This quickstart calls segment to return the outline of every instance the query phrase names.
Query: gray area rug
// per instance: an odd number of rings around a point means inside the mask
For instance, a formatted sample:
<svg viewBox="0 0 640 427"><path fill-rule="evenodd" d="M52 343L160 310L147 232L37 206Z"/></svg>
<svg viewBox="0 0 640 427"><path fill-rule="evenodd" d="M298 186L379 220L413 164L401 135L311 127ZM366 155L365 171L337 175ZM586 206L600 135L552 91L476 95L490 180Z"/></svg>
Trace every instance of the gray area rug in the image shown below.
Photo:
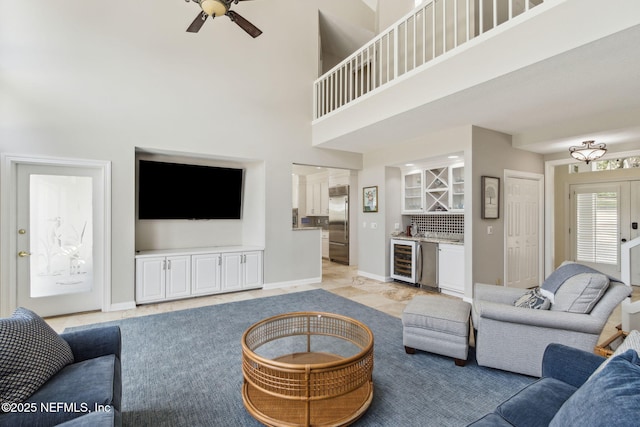
<svg viewBox="0 0 640 427"><path fill-rule="evenodd" d="M406 355L402 343L402 325L400 319L322 290L302 292L109 322L120 326L122 331L123 423L127 426L261 426L245 410L242 402L241 337L244 331L255 322L274 315L295 311L326 311L350 316L368 325L375 337L374 356L374 399L366 414L353 425L362 426L463 426L494 409L497 404L534 380L528 377L477 366L472 348L467 366L457 368L451 358L420 352L414 355ZM102 326L98 324L81 328Z"/></svg>

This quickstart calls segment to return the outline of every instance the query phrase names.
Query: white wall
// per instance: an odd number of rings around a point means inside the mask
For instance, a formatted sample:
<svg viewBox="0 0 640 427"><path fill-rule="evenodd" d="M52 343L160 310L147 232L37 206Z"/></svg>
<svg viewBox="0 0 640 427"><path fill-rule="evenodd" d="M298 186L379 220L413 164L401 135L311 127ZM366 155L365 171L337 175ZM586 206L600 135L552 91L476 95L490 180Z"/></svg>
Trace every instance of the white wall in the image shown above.
<svg viewBox="0 0 640 427"><path fill-rule="evenodd" d="M0 88L0 152L112 161L113 210L112 263L112 303L126 303L134 300L135 202L135 147L213 157L225 157L263 165L253 170L263 179L264 195L246 201L245 208L263 210L263 225L242 227L244 243L266 242L264 276L267 283L296 281L320 276L319 248L308 249L309 241L291 232L291 163L320 164L334 167L360 169L361 155L311 148L312 83L318 71L318 6L337 14L348 4L340 0L306 1L277 0L241 3L232 7L265 32L254 40L225 17L206 22L198 35L184 32L199 11L194 3L166 2L144 3L116 1L107 4L66 0L55 2L3 2L0 16L2 64ZM211 244L219 242L212 235Z"/></svg>
<svg viewBox="0 0 640 427"><path fill-rule="evenodd" d="M415 0L378 0L377 23L378 26L377 31L379 33L383 31L415 8Z"/></svg>
<svg viewBox="0 0 640 427"><path fill-rule="evenodd" d="M358 230L358 267L359 273L365 276L383 281L386 276L385 271L385 265L387 261L385 257L385 248L387 239L386 220L386 202L385 169L384 165L371 165L360 172L358 181L360 186L357 205L358 219L356 223ZM363 187L378 186L378 212L363 212Z"/></svg>

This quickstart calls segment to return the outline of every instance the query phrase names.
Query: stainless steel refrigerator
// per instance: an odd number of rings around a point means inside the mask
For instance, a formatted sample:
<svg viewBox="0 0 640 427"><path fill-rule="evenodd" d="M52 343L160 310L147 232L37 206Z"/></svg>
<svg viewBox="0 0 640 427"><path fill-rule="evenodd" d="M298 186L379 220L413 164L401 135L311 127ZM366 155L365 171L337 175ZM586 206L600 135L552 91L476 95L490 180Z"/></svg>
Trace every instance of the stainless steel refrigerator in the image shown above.
<svg viewBox="0 0 640 427"><path fill-rule="evenodd" d="M349 265L349 195L349 186L338 186L329 188L329 257L331 261L337 262Z"/></svg>

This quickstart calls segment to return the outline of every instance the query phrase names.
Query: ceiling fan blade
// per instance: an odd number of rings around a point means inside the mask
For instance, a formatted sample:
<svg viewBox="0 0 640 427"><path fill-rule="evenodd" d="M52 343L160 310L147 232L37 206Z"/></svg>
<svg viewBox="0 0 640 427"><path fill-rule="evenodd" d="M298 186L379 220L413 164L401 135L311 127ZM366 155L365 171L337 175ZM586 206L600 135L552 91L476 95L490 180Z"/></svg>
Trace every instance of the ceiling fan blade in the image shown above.
<svg viewBox="0 0 640 427"><path fill-rule="evenodd" d="M254 38L255 38L262 34L262 31L260 30L240 15L237 12L229 10L226 14L230 17L230 19L243 29L246 32Z"/></svg>
<svg viewBox="0 0 640 427"><path fill-rule="evenodd" d="M207 16L207 15L202 12L198 14L198 15L191 24L186 31L189 32L193 33L197 33L201 28L206 20Z"/></svg>

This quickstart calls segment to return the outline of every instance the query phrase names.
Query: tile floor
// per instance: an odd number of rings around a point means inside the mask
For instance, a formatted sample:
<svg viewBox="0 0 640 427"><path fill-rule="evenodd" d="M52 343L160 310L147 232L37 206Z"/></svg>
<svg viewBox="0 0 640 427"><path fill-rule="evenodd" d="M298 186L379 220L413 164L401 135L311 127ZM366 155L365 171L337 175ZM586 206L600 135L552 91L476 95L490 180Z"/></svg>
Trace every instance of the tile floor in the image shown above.
<svg viewBox="0 0 640 427"><path fill-rule="evenodd" d="M416 294L428 292L405 284L393 282L386 283L362 277L357 275L357 266L346 266L324 260L323 265L323 278L321 283L283 288L262 290L253 290L228 294L217 295L139 306L135 309L113 312L91 312L72 315L47 318L47 322L58 332L62 332L65 328L120 319L224 303L314 289L322 289L371 307L396 317L400 317L405 306ZM601 336L600 343L615 333L615 326L621 322L620 306L611 316ZM634 287L633 301L640 299L640 288ZM455 298L444 295L440 296L447 298Z"/></svg>

